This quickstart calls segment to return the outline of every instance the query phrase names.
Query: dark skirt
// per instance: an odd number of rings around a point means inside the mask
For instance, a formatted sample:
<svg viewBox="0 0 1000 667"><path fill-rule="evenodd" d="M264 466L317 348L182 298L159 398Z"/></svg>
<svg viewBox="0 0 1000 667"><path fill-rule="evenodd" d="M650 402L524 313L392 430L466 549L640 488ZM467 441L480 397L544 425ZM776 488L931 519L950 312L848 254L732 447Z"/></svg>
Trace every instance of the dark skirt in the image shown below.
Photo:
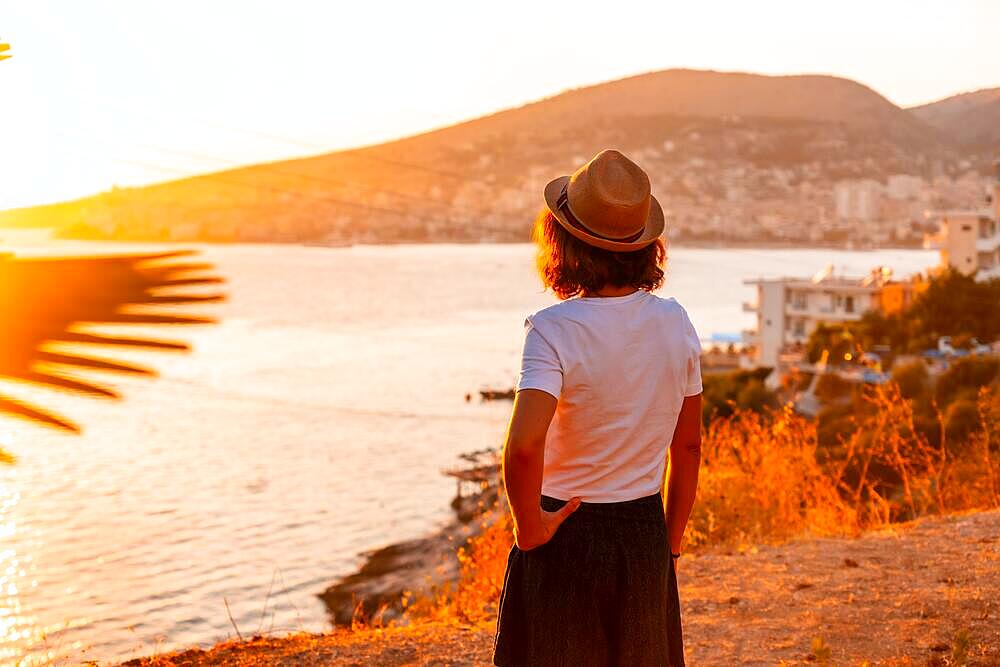
<svg viewBox="0 0 1000 667"><path fill-rule="evenodd" d="M614 503L584 503L562 524L548 544L523 552L514 545L509 554L500 602L493 656L494 664L502 666L590 666L679 667L684 665L680 611L676 578L668 547L661 496L657 494L636 500ZM541 507L547 511L556 510L566 502L542 495Z"/></svg>

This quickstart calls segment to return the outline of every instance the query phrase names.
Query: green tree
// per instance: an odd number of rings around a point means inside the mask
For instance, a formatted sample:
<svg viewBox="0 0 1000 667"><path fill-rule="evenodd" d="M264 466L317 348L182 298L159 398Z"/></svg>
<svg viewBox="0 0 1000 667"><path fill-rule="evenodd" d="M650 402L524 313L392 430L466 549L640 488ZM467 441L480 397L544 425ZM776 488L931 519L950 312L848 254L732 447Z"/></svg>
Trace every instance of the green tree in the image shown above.
<svg viewBox="0 0 1000 667"><path fill-rule="evenodd" d="M990 342L1000 338L1000 279L978 281L953 269L948 269L931 279L927 289L916 297L910 307L902 312L889 315L876 311L869 311L863 314L859 321L843 324L819 325L811 335L806 345L807 358L815 364L824 350L830 350L830 359L835 362L843 359L846 353L854 354L862 350L871 351L875 345L888 345L894 355L904 352L918 353L924 350L935 348L939 337L950 336L960 343L975 337L984 342Z"/></svg>
<svg viewBox="0 0 1000 667"><path fill-rule="evenodd" d="M984 341L992 341L1000 337L1000 279L978 282L971 276L967 276L953 269L948 269L933 279L925 292L919 295L905 314L910 326L906 327L913 334L924 334L935 339L940 336L956 336L964 334L976 337Z"/></svg>
<svg viewBox="0 0 1000 667"><path fill-rule="evenodd" d="M840 324L826 324L820 323L810 336L806 345L806 356L810 363L816 363L821 357L824 350L829 350L831 363L840 363L849 354L853 356L859 346L854 332L847 326Z"/></svg>
<svg viewBox="0 0 1000 667"><path fill-rule="evenodd" d="M764 381L771 371L770 367L750 370L740 370L721 373L706 374L704 378L702 413L704 423L708 424L713 418L731 416L736 408L745 408L759 412L769 407L777 407L778 402L776 393L765 386Z"/></svg>
<svg viewBox="0 0 1000 667"><path fill-rule="evenodd" d="M943 407L948 405L958 397L960 393L974 393L980 388L1000 379L1000 359L993 357L965 357L954 360L949 367L937 380L935 392L938 403Z"/></svg>
<svg viewBox="0 0 1000 667"><path fill-rule="evenodd" d="M927 368L924 362L919 359L893 367L892 380L899 385L903 398L912 399L923 396L929 391L929 376Z"/></svg>
<svg viewBox="0 0 1000 667"><path fill-rule="evenodd" d="M857 341L864 349L870 349L876 345L886 345L895 350L905 350L909 335L899 314L888 315L876 310L865 311L859 321L850 325Z"/></svg>
<svg viewBox="0 0 1000 667"><path fill-rule="evenodd" d="M978 432L981 427L977 401L974 396L970 398L960 398L949 405L944 415L945 430L950 449L954 449L968 442L972 434Z"/></svg>

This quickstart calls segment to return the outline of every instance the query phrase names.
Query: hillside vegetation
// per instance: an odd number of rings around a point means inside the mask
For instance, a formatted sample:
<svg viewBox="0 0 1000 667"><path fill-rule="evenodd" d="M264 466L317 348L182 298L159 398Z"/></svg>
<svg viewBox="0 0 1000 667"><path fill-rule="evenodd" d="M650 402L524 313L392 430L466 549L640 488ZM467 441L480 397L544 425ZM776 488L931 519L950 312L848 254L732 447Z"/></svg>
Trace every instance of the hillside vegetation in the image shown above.
<svg viewBox="0 0 1000 667"><path fill-rule="evenodd" d="M995 153L1000 147L1000 88L990 88L958 95L909 109L915 117L934 127L957 142L984 153L991 152Z"/></svg>
<svg viewBox="0 0 1000 667"><path fill-rule="evenodd" d="M775 216L804 222L830 216L832 182L842 178L879 178L896 173L930 175L933 170L958 175L966 152L957 140L857 82L830 76L780 76L670 69L572 90L548 98L442 129L370 147L222 171L148 187L119 189L67 204L0 213L0 225L56 226L69 237L157 240L256 241L325 241L526 240L544 182L556 175L569 172L600 150L612 146L625 150L651 174L653 186L671 215L674 236L722 222L732 233L756 229L761 219Z"/></svg>

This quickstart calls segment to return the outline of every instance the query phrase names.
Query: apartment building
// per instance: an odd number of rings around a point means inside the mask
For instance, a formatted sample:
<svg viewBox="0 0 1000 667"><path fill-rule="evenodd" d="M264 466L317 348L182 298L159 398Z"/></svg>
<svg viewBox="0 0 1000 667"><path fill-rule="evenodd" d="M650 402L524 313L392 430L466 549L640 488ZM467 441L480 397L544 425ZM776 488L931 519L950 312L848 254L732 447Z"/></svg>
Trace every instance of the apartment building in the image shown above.
<svg viewBox="0 0 1000 667"><path fill-rule="evenodd" d="M743 283L757 287L757 299L755 303L743 303L743 310L757 314L757 328L743 332L743 342L752 349L752 361L755 365L775 368L776 372L769 376L769 382L776 385L785 370L787 352L799 345L803 345L820 324L835 324L859 320L866 311L875 310L895 311L908 303L927 283L920 281L891 281L891 271L883 267L875 269L867 276L859 277L836 276L830 266L811 278L788 277L747 280Z"/></svg>
<svg viewBox="0 0 1000 667"><path fill-rule="evenodd" d="M950 266L966 274L975 273L977 279L984 280L1000 277L1000 159L995 164L995 176L992 191L989 198L990 206L977 210L936 212L933 216L938 222L938 233L925 239L925 247L936 247L940 250L942 267Z"/></svg>

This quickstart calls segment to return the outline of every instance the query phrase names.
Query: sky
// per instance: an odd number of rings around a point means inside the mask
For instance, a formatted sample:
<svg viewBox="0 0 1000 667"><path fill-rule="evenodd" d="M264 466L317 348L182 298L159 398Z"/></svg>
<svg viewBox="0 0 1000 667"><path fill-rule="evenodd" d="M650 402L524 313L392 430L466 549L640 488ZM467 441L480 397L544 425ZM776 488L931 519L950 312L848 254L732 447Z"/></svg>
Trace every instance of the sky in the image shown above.
<svg viewBox="0 0 1000 667"><path fill-rule="evenodd" d="M903 107L1000 84L999 3L992 0L843 0L837 3L772 0L613 2L354 1L108 0L0 0L0 42L10 43L13 58L0 62L0 209L63 200L122 186L161 181L250 163L309 155L397 138L539 99L572 88L650 71L678 67L778 74L818 73L849 77L869 86Z"/></svg>

